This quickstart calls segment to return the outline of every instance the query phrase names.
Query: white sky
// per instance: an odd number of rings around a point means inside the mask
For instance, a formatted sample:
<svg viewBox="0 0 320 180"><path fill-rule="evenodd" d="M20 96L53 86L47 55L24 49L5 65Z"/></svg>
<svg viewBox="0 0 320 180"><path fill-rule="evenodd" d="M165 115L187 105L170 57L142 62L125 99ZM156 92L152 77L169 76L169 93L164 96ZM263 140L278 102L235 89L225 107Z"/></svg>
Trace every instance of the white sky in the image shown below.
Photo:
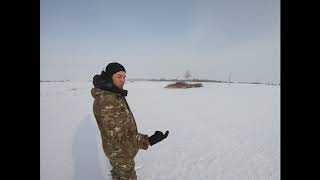
<svg viewBox="0 0 320 180"><path fill-rule="evenodd" d="M41 17L40 24L41 28L40 73L41 80L91 80L94 75L98 73L110 62L117 61L125 66L128 78L182 78L186 70L190 70L193 77L218 80L227 80L230 72L232 81L255 81L280 83L280 0L213 0L209 1L199 0L165 0L161 1L149 0L124 1L98 0L59 0L53 1L41 0Z"/></svg>

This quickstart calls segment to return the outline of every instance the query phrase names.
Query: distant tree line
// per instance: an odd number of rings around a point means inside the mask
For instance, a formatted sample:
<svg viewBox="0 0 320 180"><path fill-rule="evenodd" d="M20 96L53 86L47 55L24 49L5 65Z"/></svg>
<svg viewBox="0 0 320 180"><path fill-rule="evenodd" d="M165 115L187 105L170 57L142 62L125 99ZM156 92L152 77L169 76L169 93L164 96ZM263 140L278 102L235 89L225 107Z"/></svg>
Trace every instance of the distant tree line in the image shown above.
<svg viewBox="0 0 320 180"><path fill-rule="evenodd" d="M70 80L40 80L40 82L70 82Z"/></svg>

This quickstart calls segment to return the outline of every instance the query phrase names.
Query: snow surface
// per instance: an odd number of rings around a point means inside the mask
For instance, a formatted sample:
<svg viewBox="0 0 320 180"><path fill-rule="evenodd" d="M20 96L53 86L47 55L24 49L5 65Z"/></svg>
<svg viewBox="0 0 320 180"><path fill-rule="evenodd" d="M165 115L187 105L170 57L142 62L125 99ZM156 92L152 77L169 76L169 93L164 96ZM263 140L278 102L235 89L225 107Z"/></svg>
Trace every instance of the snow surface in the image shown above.
<svg viewBox="0 0 320 180"><path fill-rule="evenodd" d="M155 130L170 131L168 138L145 151L141 149L135 159L138 178L140 180L250 180L280 180L280 86L245 84L203 83L204 87L187 89L168 89L164 88L169 82L155 82L139 81L126 83L125 87L128 91L127 100L135 118L140 133L152 135ZM100 135L92 111L91 82L40 82L40 117L41 123L40 136L40 180L111 180L109 163L102 150Z"/></svg>

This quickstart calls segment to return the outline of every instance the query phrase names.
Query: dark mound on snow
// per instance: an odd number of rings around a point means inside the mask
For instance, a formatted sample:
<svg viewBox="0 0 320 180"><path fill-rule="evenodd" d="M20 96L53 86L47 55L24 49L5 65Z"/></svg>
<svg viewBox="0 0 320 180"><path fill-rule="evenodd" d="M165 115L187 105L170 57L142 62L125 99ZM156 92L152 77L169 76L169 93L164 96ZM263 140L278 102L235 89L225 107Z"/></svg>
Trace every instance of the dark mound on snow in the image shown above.
<svg viewBox="0 0 320 180"><path fill-rule="evenodd" d="M192 88L203 87L202 83L193 83L193 84L185 82L175 82L177 83L170 84L165 87L166 88Z"/></svg>

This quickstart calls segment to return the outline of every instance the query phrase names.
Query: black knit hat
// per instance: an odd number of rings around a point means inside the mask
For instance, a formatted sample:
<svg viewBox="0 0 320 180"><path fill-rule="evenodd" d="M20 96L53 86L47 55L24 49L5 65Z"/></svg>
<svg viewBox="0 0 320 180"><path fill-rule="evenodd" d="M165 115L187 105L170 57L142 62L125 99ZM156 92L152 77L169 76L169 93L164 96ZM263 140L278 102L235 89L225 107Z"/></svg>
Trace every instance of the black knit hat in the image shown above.
<svg viewBox="0 0 320 180"><path fill-rule="evenodd" d="M114 76L112 75L120 71L122 71L126 72L125 68L120 64L116 62L112 62L114 63L109 63L106 67L105 71L109 77L110 77Z"/></svg>

